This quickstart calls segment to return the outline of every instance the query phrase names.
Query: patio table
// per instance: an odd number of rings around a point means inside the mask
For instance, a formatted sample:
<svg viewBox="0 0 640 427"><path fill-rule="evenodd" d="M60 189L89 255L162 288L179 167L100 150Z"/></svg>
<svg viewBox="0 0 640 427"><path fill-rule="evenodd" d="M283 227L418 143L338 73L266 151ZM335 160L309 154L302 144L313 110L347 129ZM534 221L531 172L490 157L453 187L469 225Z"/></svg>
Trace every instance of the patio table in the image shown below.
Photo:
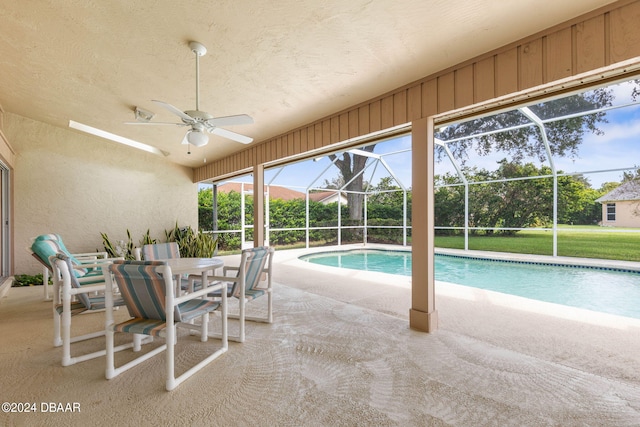
<svg viewBox="0 0 640 427"><path fill-rule="evenodd" d="M165 259L161 261L166 261L172 272L178 278L176 291L179 293L180 287L180 279L183 275L196 274L202 274L202 284L208 283L207 278L209 271L215 270L218 268L223 267L224 263L220 258L174 258L170 259Z"/></svg>

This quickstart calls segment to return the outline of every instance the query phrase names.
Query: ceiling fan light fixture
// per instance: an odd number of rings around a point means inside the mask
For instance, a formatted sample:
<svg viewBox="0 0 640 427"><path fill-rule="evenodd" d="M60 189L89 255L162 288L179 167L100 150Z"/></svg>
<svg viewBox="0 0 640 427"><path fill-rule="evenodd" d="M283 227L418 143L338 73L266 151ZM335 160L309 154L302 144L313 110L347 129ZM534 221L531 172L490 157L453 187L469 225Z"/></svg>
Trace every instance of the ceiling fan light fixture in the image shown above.
<svg viewBox="0 0 640 427"><path fill-rule="evenodd" d="M201 131L199 130L194 130L196 129L189 131L187 135L187 140L188 142L196 147L201 147L207 144L209 139L207 135Z"/></svg>

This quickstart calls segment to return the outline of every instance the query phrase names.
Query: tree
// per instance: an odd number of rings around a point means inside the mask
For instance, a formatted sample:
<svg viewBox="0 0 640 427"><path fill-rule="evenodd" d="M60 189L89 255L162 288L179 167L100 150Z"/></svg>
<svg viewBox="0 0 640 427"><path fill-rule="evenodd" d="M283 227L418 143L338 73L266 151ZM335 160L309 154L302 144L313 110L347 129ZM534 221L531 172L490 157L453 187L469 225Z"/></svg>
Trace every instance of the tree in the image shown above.
<svg viewBox="0 0 640 427"><path fill-rule="evenodd" d="M603 182L599 190L603 195L611 191L612 191L620 185L620 183L618 182Z"/></svg>
<svg viewBox="0 0 640 427"><path fill-rule="evenodd" d="M472 136L487 131L508 128L532 123L518 109L446 127L435 136L444 141L462 138L448 145L455 157L463 162L472 150L481 155L486 155L492 152L502 152L509 155L515 161L521 161L525 156L536 157L541 161L548 160L542 136L537 126L526 126L508 131L492 133L478 137ZM575 158L584 135L587 131L597 134L603 133L596 125L601 122L606 123L606 113L600 112L547 123L545 127L552 155ZM538 117L545 119L567 115L580 111L588 111L610 106L614 97L612 89L600 88L592 91L542 103L529 107ZM440 158L443 154L442 148L436 146L436 155Z"/></svg>
<svg viewBox="0 0 640 427"><path fill-rule="evenodd" d="M362 193L364 181L362 172L366 164L368 157L352 154L348 152L344 152L339 156L335 154L328 155L340 171L342 182L347 183L345 188L350 219L357 223L363 219L363 205L364 195ZM372 153L376 144L361 148L361 150Z"/></svg>
<svg viewBox="0 0 640 427"><path fill-rule="evenodd" d="M553 216L553 178L535 178L524 180L498 181L504 179L543 176L551 175L549 166L536 167L530 163L509 162L503 159L495 171L465 167L462 169L468 181L478 183L469 185L469 225L473 227L486 228L483 234L516 234L516 230L493 230L489 228L520 228L551 225ZM595 201L602 193L591 188L587 180L579 176L559 176L558 181L558 222L572 224L591 224L598 221L600 214L599 207ZM439 226L453 226L462 227L464 223L464 186L442 186L435 189L435 223ZM437 177L436 185L450 184L459 182L456 176L449 174ZM450 234L452 231L439 231L439 234ZM471 234L477 234L479 230L471 230Z"/></svg>
<svg viewBox="0 0 640 427"><path fill-rule="evenodd" d="M198 227L200 230L204 230L208 231L213 230L213 214L212 210L213 200L213 193L212 188L201 188L198 192Z"/></svg>
<svg viewBox="0 0 640 427"><path fill-rule="evenodd" d="M323 188L328 189L340 189L344 184L344 182L341 176L337 177L332 178L334 179L328 180L330 179L325 179L322 185Z"/></svg>
<svg viewBox="0 0 640 427"><path fill-rule="evenodd" d="M636 169L638 170L628 172L624 170L623 174L621 184L623 184L627 182L632 181L639 179L640 179L640 169Z"/></svg>
<svg viewBox="0 0 640 427"><path fill-rule="evenodd" d="M592 188L588 180L581 176L558 176L558 223L563 224L574 224L587 225L597 223L601 216L601 206L595 200L604 193Z"/></svg>

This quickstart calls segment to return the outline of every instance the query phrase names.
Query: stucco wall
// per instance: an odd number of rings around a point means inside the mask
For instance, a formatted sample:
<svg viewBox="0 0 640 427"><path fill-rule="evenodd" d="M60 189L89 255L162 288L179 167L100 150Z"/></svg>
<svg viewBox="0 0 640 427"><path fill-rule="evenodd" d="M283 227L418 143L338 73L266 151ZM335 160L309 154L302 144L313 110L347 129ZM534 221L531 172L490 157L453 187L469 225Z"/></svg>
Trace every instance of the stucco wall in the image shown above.
<svg viewBox="0 0 640 427"><path fill-rule="evenodd" d="M136 245L147 228L155 238L164 238L164 230L173 228L175 224L197 226L197 184L192 183L192 169L173 164L161 157L73 131L56 127L5 112L4 122L5 132L17 154L14 174L15 204L15 274L34 274L40 272L40 266L26 250L32 238L40 234L59 233L70 251L77 252L102 250L101 232L107 233L111 239L126 239L126 230L129 229Z"/></svg>
<svg viewBox="0 0 640 427"><path fill-rule="evenodd" d="M640 227L640 203L639 199L634 201L623 201L609 202L611 203L615 203L616 207L616 217L615 221L611 221L607 220L607 203L602 204L602 226L625 227Z"/></svg>

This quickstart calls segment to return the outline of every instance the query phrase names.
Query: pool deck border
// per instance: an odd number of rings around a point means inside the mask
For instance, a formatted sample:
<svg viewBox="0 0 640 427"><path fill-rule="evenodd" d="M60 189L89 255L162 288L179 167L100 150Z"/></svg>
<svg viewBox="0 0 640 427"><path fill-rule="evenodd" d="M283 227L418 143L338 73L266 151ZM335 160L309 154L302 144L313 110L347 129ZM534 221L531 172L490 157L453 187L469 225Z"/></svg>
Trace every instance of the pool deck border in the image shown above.
<svg viewBox="0 0 640 427"><path fill-rule="evenodd" d="M609 270L633 273L640 273L640 262L574 257L541 255L484 251L441 248L435 248L435 253L440 255L515 263L528 263L557 266L591 268L605 270ZM325 252L329 253L334 252L368 249L394 251L411 251L411 246L405 246L378 244L350 244L346 245L310 248L304 253L300 256Z"/></svg>

